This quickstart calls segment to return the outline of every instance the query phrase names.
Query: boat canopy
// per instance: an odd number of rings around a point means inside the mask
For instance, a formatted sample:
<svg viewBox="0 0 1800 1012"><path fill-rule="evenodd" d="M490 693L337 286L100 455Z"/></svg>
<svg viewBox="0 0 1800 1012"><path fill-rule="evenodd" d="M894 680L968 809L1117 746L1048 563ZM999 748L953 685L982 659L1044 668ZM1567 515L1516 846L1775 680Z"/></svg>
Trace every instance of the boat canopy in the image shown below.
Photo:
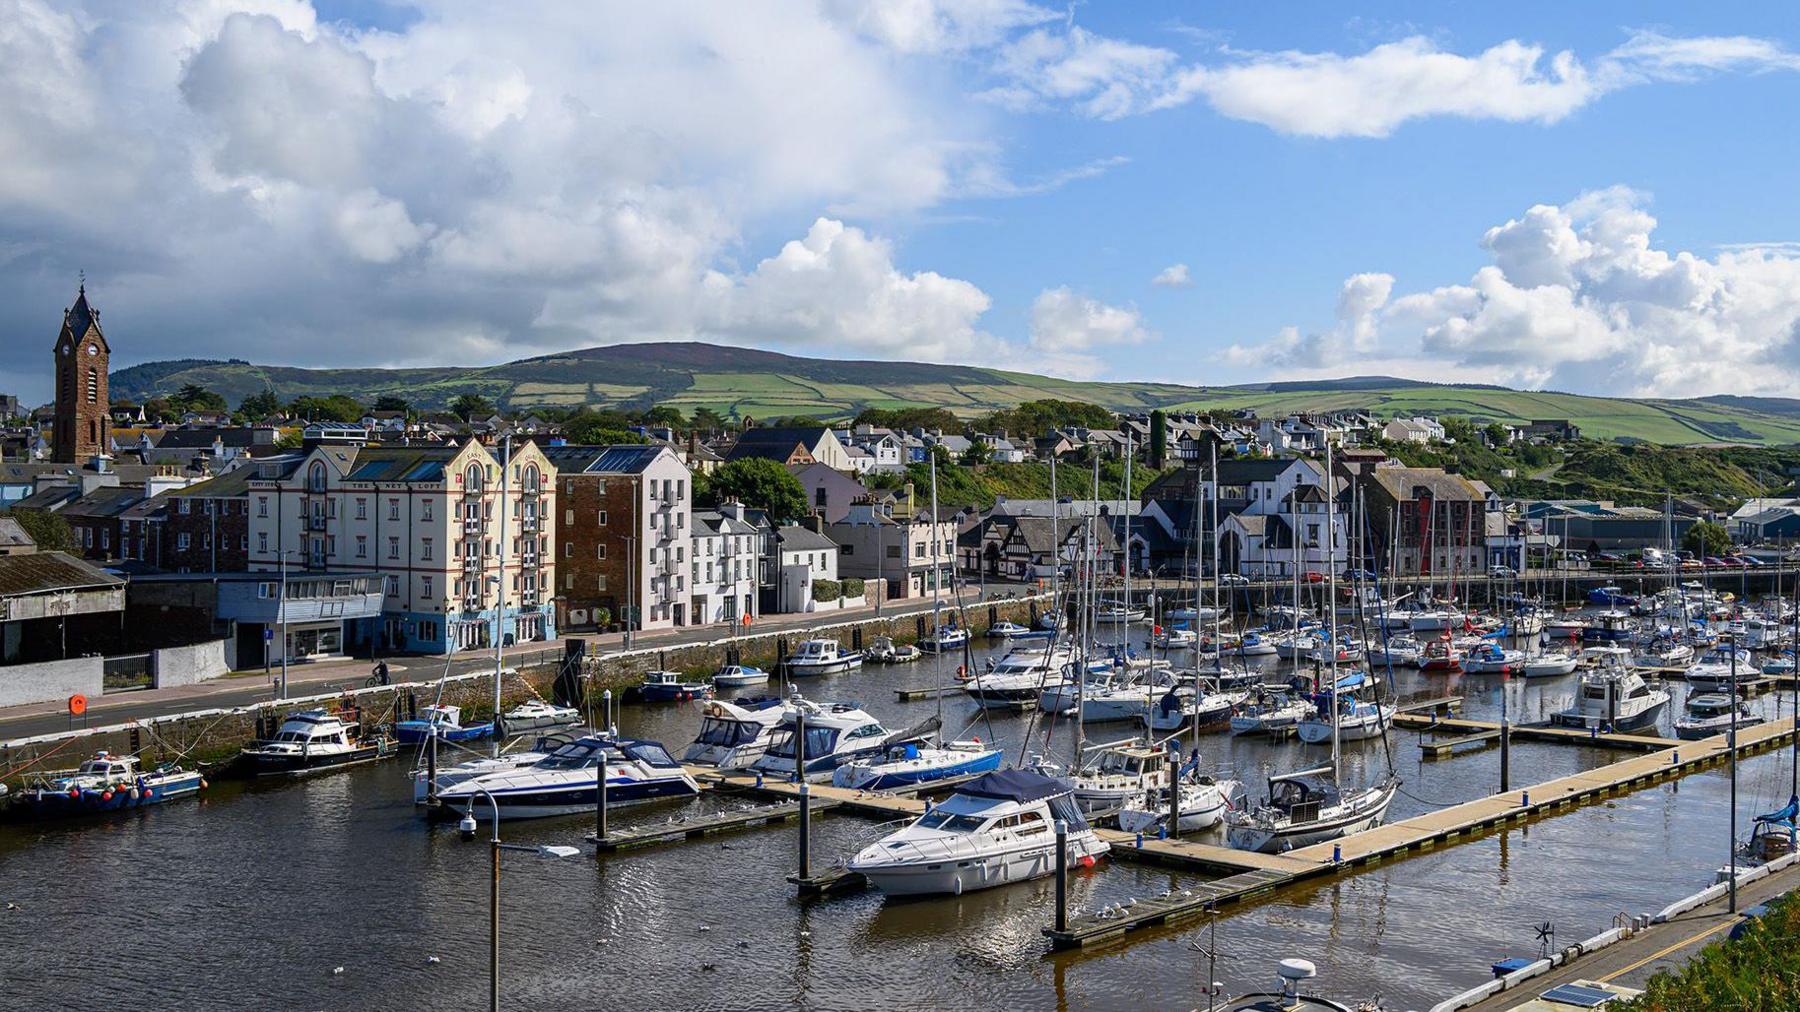
<svg viewBox="0 0 1800 1012"><path fill-rule="evenodd" d="M991 772L955 789L960 794L1024 803L1068 793L1069 787L1061 781L1037 773L1017 769Z"/></svg>
<svg viewBox="0 0 1800 1012"><path fill-rule="evenodd" d="M1791 796L1789 801L1781 810L1755 817L1755 821L1761 823L1778 823L1793 824L1800 813L1800 796Z"/></svg>

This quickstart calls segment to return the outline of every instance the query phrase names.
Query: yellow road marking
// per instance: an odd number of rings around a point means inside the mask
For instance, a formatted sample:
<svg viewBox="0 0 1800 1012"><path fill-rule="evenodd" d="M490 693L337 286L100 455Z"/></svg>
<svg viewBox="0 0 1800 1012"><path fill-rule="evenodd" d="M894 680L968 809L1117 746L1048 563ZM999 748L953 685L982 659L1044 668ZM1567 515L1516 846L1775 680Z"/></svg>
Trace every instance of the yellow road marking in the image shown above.
<svg viewBox="0 0 1800 1012"><path fill-rule="evenodd" d="M1691 935L1629 965L1599 978L1600 982L1605 983L1670 953L1730 927L1739 920L1735 917L1730 917L1722 922L1695 934Z"/></svg>

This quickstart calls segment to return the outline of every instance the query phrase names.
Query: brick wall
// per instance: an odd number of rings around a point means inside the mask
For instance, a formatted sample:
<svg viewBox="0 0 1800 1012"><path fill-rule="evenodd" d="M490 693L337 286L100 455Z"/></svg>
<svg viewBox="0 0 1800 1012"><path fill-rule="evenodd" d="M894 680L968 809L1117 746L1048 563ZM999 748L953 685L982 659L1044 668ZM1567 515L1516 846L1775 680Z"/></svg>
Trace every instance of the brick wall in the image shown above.
<svg viewBox="0 0 1800 1012"><path fill-rule="evenodd" d="M633 550L642 551L641 537L634 543L631 539L643 529L637 477L564 474L559 477L561 496L553 519L557 549L557 585L553 591L559 605L559 626L591 625L594 609L604 607L610 611L614 622L621 621L624 608L633 599L628 589L633 576L641 586L637 599L641 607L643 572L628 572ZM587 612L587 621L578 623L571 619L571 613ZM606 514L606 524L599 524L601 512Z"/></svg>

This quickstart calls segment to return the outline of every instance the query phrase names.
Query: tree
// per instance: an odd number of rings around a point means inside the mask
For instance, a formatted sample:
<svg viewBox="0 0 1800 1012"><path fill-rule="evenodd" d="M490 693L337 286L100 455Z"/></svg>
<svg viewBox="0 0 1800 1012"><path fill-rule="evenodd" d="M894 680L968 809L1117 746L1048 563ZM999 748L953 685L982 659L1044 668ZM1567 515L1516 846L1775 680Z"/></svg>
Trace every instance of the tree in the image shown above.
<svg viewBox="0 0 1800 1012"><path fill-rule="evenodd" d="M562 424L563 435L568 442L583 445L641 444L647 441L642 436L625 428L628 423L624 416L614 412L581 412L566 421Z"/></svg>
<svg viewBox="0 0 1800 1012"><path fill-rule="evenodd" d="M766 510L773 522L782 523L797 519L807 513L808 505L805 487L779 462L763 458L744 458L724 464L712 475L708 487L708 494L716 502L734 498L747 506Z"/></svg>
<svg viewBox="0 0 1800 1012"><path fill-rule="evenodd" d="M495 406L493 402L480 394L472 393L465 393L457 396L450 404L450 410L466 422L476 418L485 418L495 413Z"/></svg>
<svg viewBox="0 0 1800 1012"><path fill-rule="evenodd" d="M980 466L991 461L993 451L989 445L979 440L972 440L967 448L960 456L960 463L966 467Z"/></svg>
<svg viewBox="0 0 1800 1012"><path fill-rule="evenodd" d="M378 411L384 411L411 412L411 403L405 398L395 394L385 394L378 397L374 403L373 410Z"/></svg>
<svg viewBox="0 0 1800 1012"><path fill-rule="evenodd" d="M1731 542L1729 534L1725 527L1717 523L1709 521L1697 521L1683 535L1682 548L1698 557L1719 556L1729 551Z"/></svg>
<svg viewBox="0 0 1800 1012"><path fill-rule="evenodd" d="M1167 454L1167 438L1166 415L1160 408L1151 412L1149 416L1149 445L1148 450L1150 466L1159 469L1165 467Z"/></svg>
<svg viewBox="0 0 1800 1012"><path fill-rule="evenodd" d="M223 396L199 385L190 383L183 386L175 396L170 399L180 412L191 411L210 411L223 412L229 409Z"/></svg>
<svg viewBox="0 0 1800 1012"><path fill-rule="evenodd" d="M1503 448L1509 445L1509 435L1507 427L1499 422L1491 422L1484 429L1488 444L1496 448Z"/></svg>
<svg viewBox="0 0 1800 1012"><path fill-rule="evenodd" d="M295 399L289 406L290 414L307 421L355 422L360 420L365 412L361 404L347 395L335 394L327 397L302 396Z"/></svg>
<svg viewBox="0 0 1800 1012"><path fill-rule="evenodd" d="M726 419L717 411L709 407L703 406L695 409L691 417L691 424L694 429L710 432L722 430L726 427Z"/></svg>
<svg viewBox="0 0 1800 1012"><path fill-rule="evenodd" d="M240 402L238 412L244 419L254 422L278 413L281 409L280 401L272 388L265 387L262 391L248 395Z"/></svg>
<svg viewBox="0 0 1800 1012"><path fill-rule="evenodd" d="M686 421L679 409L668 405L657 405L644 412L641 417L643 424L650 426L666 426L674 428L683 426Z"/></svg>
<svg viewBox="0 0 1800 1012"><path fill-rule="evenodd" d="M917 428L932 431L962 432L964 423L947 409L932 407L916 407L895 409L867 408L854 417L852 424L865 424L875 427L907 431Z"/></svg>
<svg viewBox="0 0 1800 1012"><path fill-rule="evenodd" d="M152 421L167 422L177 420L181 412L169 398L158 397L147 400L143 406L147 418Z"/></svg>
<svg viewBox="0 0 1800 1012"><path fill-rule="evenodd" d="M10 514L36 545L38 550L80 554L72 531L66 519L52 512L34 509L13 509Z"/></svg>

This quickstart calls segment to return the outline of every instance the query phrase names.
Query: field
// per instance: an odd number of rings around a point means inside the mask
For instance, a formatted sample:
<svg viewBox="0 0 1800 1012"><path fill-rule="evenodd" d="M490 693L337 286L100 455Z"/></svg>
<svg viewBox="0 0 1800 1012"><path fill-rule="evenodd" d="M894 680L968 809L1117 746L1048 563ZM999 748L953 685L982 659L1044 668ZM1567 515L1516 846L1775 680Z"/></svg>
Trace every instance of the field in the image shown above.
<svg viewBox="0 0 1800 1012"><path fill-rule="evenodd" d="M1800 443L1800 400L1722 396L1685 400L1636 400L1477 386L1449 386L1383 378L1209 387L1140 382L1082 382L971 366L816 359L696 343L618 345L473 368L318 370L199 360L148 363L119 371L111 378L114 396L139 400L170 394L189 382L217 391L234 404L250 394L271 388L283 399L344 393L366 403L383 394L397 394L424 408L442 407L462 392L481 393L514 410L548 405L642 408L665 403L688 413L703 406L737 419L805 415L829 419L849 418L864 408L941 407L968 418L1038 398L1085 400L1117 411L1250 409L1265 417L1301 411L1366 410L1378 415L1457 414L1479 422L1567 418L1593 439L1680 445L1725 443L1771 445Z"/></svg>

